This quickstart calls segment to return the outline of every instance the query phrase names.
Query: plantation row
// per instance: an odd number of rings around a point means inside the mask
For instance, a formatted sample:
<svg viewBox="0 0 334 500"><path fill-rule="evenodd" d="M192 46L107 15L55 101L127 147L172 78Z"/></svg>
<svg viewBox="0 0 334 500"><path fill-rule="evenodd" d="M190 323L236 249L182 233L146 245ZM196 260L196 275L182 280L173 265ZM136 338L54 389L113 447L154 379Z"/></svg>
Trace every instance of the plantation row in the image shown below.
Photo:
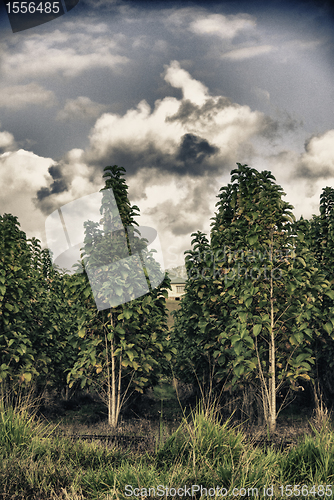
<svg viewBox="0 0 334 500"><path fill-rule="evenodd" d="M267 422L270 432L275 431L277 416L294 391L314 389L317 396L322 393L329 398L333 394L334 314L334 256L334 189L324 188L320 201L320 215L296 221L292 212L293 207L282 199L284 193L269 171L260 172L238 163L238 168L232 171L231 183L220 190L216 213L212 219L210 240L201 232L193 233L192 249L186 253L187 282L180 309L174 313L174 328L168 329L166 300L170 283L168 274L160 285L143 296L113 307L112 298L116 293L120 303L123 297L138 296L134 291L143 269L123 268L121 278L117 275L113 264L122 258L122 238L108 231L113 214L106 192L112 188L123 225L128 230L126 253L134 249L129 230L134 230L139 209L129 203L123 168L106 166L100 223L86 222L82 254L83 273L70 275L53 267L48 250L42 250L38 239L27 240L25 233L21 231L16 217L6 214L0 217L0 380L3 388L17 384L34 384L37 389L47 386L60 392L93 385L108 405L109 424L116 427L124 400L135 390L142 392L163 378L173 377L196 386L204 393L217 392L228 404L238 395L244 415ZM103 266L105 276L98 299L110 306L97 310L87 271L93 276L98 264ZM143 239L135 238L141 261L158 275L159 270Z"/></svg>

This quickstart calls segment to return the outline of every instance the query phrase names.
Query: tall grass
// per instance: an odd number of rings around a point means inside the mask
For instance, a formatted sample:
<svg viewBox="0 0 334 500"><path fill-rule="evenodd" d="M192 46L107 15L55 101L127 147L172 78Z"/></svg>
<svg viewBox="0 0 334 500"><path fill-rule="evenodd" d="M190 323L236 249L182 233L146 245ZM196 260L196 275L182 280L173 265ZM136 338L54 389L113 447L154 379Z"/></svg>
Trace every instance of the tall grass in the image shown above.
<svg viewBox="0 0 334 500"><path fill-rule="evenodd" d="M10 454L14 452L26 449L30 444L40 436L45 435L48 427L40 423L36 422L36 405L31 398L31 394L24 394L20 393L13 396L3 397L0 401L0 448L3 454Z"/></svg>
<svg viewBox="0 0 334 500"><path fill-rule="evenodd" d="M188 417L184 417L178 429L161 443L156 453L137 453L122 450L116 447L109 448L98 443L74 442L67 438L56 437L50 434L47 426L35 420L26 408L1 405L0 410L0 498L21 500L98 500L131 498L128 492L138 488L132 498L149 497L149 488L164 487L163 494L159 498L180 498L172 489L169 495L166 489L199 486L204 491L194 490L192 498L205 498L205 488L226 488L228 498L235 487L240 492L230 496L235 498L250 497L267 498L262 489L275 485L273 499L282 498L278 487L297 484L310 486L331 484L334 479L334 434L328 425L319 430L314 429L312 435L305 435L295 448L285 451L276 451L272 448L262 449L253 445L238 428L233 428L230 421L221 421L216 405L206 406L200 405ZM302 494L302 498L315 498L318 496Z"/></svg>

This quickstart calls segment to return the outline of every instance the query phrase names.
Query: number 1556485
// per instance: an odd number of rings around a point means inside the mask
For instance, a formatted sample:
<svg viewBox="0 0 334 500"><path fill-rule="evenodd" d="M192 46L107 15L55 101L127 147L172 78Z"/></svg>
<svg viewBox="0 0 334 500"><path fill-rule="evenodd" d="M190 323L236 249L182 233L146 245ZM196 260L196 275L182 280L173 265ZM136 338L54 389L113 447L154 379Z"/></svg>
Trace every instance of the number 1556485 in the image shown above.
<svg viewBox="0 0 334 500"><path fill-rule="evenodd" d="M55 14L59 13L60 9L59 5L60 1L50 2L39 2L39 3L23 1L16 1L12 2L8 2L6 5L8 14L34 14L38 13L43 14Z"/></svg>

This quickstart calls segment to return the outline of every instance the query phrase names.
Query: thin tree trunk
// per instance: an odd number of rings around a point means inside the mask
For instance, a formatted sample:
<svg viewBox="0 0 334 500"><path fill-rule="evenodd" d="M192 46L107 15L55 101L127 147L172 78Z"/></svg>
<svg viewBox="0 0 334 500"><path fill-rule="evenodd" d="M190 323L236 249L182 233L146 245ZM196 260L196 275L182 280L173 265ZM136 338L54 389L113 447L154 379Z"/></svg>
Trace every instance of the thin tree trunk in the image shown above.
<svg viewBox="0 0 334 500"><path fill-rule="evenodd" d="M112 339L111 342L111 366L112 364L111 371L111 398L112 414L111 423L112 427L116 428L116 373L114 349L114 339Z"/></svg>
<svg viewBox="0 0 334 500"><path fill-rule="evenodd" d="M275 432L276 428L276 384L275 361L275 348L274 325L274 307L273 284L273 273L271 269L270 284L270 304L271 324L269 356L270 358L270 376L271 376L269 385L270 401L269 405L270 409L269 424L269 429L270 433ZM271 243L270 256L271 264L273 261L273 230L271 236Z"/></svg>
<svg viewBox="0 0 334 500"><path fill-rule="evenodd" d="M119 417L120 412L121 400L121 382L122 362L122 352L120 355L119 363L118 378L117 397L116 417L116 425L117 425Z"/></svg>
<svg viewBox="0 0 334 500"><path fill-rule="evenodd" d="M111 407L112 409L111 394L110 374L109 349L108 344L107 333L105 333L105 338L106 356L107 376L107 392L108 412L108 424L111 425L112 421L112 414Z"/></svg>

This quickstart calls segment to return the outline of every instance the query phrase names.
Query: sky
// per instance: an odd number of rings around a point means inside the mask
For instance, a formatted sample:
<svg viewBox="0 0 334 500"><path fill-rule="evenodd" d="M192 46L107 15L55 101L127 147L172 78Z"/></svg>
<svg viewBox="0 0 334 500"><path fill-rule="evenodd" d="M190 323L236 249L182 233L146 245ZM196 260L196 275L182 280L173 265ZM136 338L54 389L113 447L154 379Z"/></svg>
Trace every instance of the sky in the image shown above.
<svg viewBox="0 0 334 500"><path fill-rule="evenodd" d="M329 2L313 1L178 1L148 2L112 0L80 0L79 4L68 13L48 23L16 33L12 32L4 5L0 3L0 214L9 213L15 215L28 238L37 237L47 247L45 224L49 215L66 204L97 192L104 186L103 167L116 164L125 168L130 202L140 208L139 224L154 227L158 232L166 268L183 265L185 251L191 247L191 233L199 230L209 234L219 189L230 182L230 173L238 162L260 170L270 170L286 194L284 199L294 206L294 216L307 218L319 213L319 200L323 187L334 185L334 12Z"/></svg>

